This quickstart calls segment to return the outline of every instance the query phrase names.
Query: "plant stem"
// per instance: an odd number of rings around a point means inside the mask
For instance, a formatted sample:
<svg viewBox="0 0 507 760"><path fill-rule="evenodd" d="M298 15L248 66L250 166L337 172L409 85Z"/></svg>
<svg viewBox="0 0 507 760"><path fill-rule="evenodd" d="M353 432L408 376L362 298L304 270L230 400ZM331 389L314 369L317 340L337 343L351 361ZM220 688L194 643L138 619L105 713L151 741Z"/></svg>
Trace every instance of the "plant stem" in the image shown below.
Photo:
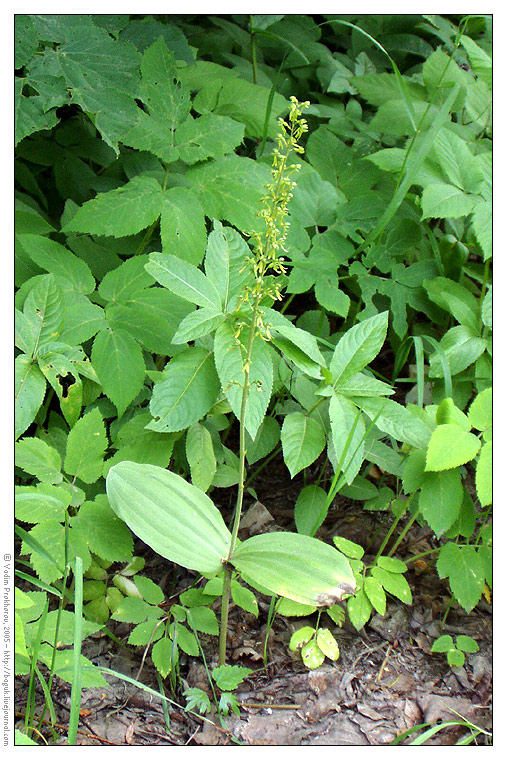
<svg viewBox="0 0 507 760"><path fill-rule="evenodd" d="M221 603L221 616L219 642L219 666L225 665L227 640L227 628L229 608L232 568L226 566Z"/></svg>
<svg viewBox="0 0 507 760"><path fill-rule="evenodd" d="M257 69L256 54L255 37L255 33L253 30L253 17L251 14L249 17L250 45L251 49L252 69L252 78L253 84L257 84Z"/></svg>

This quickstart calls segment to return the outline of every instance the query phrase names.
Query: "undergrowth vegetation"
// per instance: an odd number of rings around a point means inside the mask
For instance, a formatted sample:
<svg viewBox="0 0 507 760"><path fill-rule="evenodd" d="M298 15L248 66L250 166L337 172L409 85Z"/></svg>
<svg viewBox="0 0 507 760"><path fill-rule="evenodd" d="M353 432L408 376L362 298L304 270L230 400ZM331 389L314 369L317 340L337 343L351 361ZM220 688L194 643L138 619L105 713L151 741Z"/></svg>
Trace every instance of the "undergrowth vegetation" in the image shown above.
<svg viewBox="0 0 507 760"><path fill-rule="evenodd" d="M233 691L250 670L225 664L229 600L256 616L258 593L272 598L269 618L319 613L316 628L301 629L291 645L311 668L340 653L321 615L340 625L346 615L358 631L393 598L410 605L413 592L405 576L408 564L424 559L449 586L453 601L469 612L492 590L492 554L491 18L482 16L239 16L17 15L15 51L16 531L19 541L16 599L16 672L28 676L25 743L53 713L51 691L55 675L73 686L68 742L75 743L81 688L104 685L104 672L81 654L81 641L101 630L115 641L114 621L132 624L128 644L146 651L173 697L179 694L179 656L203 657L200 634L218 636L219 665L209 678L221 714L238 710ZM294 508L293 530L236 540L245 494L255 497L256 477L269 478L269 464L278 457L301 486ZM373 559L360 544L336 534L333 547L315 535L344 498L385 514L385 534ZM134 548L136 536L165 558L194 572L195 582L170 603ZM438 542L432 551L399 559L396 552L414 522L430 527ZM476 642L447 636L436 641L451 665L460 664ZM206 713L208 697L194 688L187 695L187 708ZM39 687L47 700L43 717L34 717L35 692ZM219 494L234 487L236 507L227 513ZM220 622L213 605L221 597Z"/></svg>

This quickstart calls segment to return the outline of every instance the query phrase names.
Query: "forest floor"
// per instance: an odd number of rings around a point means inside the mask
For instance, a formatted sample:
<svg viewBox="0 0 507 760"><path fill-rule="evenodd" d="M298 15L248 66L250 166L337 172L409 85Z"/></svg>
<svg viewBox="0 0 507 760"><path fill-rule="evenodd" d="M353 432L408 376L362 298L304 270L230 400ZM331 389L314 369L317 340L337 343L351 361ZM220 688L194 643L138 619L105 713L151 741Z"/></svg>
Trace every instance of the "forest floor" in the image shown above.
<svg viewBox="0 0 507 760"><path fill-rule="evenodd" d="M448 587L430 564L413 563L407 577L413 592L413 604L409 607L391 599L385 616L375 615L359 633L347 621L341 629L326 621L340 645L340 658L313 671L307 670L299 657L287 649L292 632L302 625L315 625L316 614L309 619L276 617L269 636L267 667L262 666L269 599L259 598L259 618L235 606L231 609L228 637L228 662L249 667L254 671L236 690L241 714L219 718L213 711L201 719L172 704L169 710L170 728L167 732L161 700L118 678L107 675L108 687L84 689L77 745L135 745L386 745L414 725L464 718L491 731L492 657L492 607L483 599L469 615L456 605L452 607L442 628L441 621L450 599ZM246 506L241 536L278 529L293 530L293 508L301 483L288 480L285 467L275 461L254 484L259 501ZM361 505L338 496L317 536L330 542L338 534L365 546L367 557L374 554L386 532L385 512L366 512ZM128 647L122 650L104 635L96 634L83 641L83 653L92 661L140 681L158 691L156 674L148 656L142 665L143 649ZM444 654L431 654L431 644L442 633L473 636L480 648L478 654L468 655L464 667L450 669ZM434 533L415 523L396 553L403 561L434 547ZM181 688L198 687L211 694L203 662L182 655L180 662ZM56 678L53 697L57 721L62 731L61 743L65 744L70 706L70 686ZM171 566L141 543L138 548L147 560L145 572L158 581L165 576L169 583ZM459 726L440 730L428 743L436 745L454 744L468 729ZM209 667L217 664L217 638L203 635L201 641ZM17 680L16 706L21 721L27 692L26 677ZM120 640L126 641L132 625L110 621L109 625ZM182 590L194 580L183 571L176 584ZM229 494L222 490L222 505L227 511ZM181 693L172 697L177 704L186 704Z"/></svg>

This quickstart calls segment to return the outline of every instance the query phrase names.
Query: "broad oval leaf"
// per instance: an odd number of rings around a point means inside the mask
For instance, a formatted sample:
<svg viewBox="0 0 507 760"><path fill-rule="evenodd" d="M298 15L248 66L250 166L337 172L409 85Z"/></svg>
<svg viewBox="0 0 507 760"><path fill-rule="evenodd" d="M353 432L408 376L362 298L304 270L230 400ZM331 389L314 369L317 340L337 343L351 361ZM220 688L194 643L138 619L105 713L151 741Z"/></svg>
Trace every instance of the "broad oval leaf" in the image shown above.
<svg viewBox="0 0 507 760"><path fill-rule="evenodd" d="M228 553L231 536L220 513L211 500L203 492L174 473L153 465L123 461L111 468L106 479L106 488L110 504L114 512L127 523L133 532L160 555L178 564L206 575L213 575L222 569L222 561Z"/></svg>
<svg viewBox="0 0 507 760"><path fill-rule="evenodd" d="M275 532L254 536L241 543L236 549L231 561L235 568L253 585L260 584L272 593L306 604L323 607L331 606L342 599L344 594L352 594L357 586L349 562L342 554L328 545L312 537L286 532Z"/></svg>
<svg viewBox="0 0 507 760"><path fill-rule="evenodd" d="M121 417L130 403L137 396L143 385L146 369L141 349L138 343L124 329L113 329L109 327L99 332L94 341L91 355L92 365L98 376L105 393L117 407L119 417Z"/></svg>
<svg viewBox="0 0 507 760"><path fill-rule="evenodd" d="M428 447L426 462L426 471L436 471L449 470L469 462L476 456L481 446L479 438L471 433L464 431L457 423L440 424L432 434Z"/></svg>

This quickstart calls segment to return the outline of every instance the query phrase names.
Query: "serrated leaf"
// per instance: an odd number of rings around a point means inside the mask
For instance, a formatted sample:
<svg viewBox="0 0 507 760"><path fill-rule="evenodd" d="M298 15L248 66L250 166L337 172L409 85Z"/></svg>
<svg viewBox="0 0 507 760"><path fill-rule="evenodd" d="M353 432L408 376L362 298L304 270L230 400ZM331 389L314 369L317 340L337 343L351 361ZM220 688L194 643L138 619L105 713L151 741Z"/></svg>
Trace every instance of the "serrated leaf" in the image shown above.
<svg viewBox="0 0 507 760"><path fill-rule="evenodd" d="M15 486L15 515L18 520L32 524L42 522L49 519L57 520L63 522L65 515L65 511L71 502L70 495L60 487L44 483L31 486Z"/></svg>
<svg viewBox="0 0 507 760"><path fill-rule="evenodd" d="M155 619L150 619L136 625L129 634L128 643L133 646L146 646L151 642L155 642L160 639L164 632L164 627Z"/></svg>
<svg viewBox="0 0 507 760"><path fill-rule="evenodd" d="M481 557L473 546L458 547L454 542L448 542L441 550L437 563L437 568L440 578L448 577L451 590L460 605L468 612L474 608L481 598L484 585L484 567Z"/></svg>
<svg viewBox="0 0 507 760"><path fill-rule="evenodd" d="M70 684L73 684L74 672L74 651L71 649L54 650L52 646L44 643L40 648L39 653L40 660L48 667L54 668L54 673L60 678ZM80 685L84 688L90 688L94 687L105 688L107 684L99 669L87 658L82 654L79 659L80 666Z"/></svg>
<svg viewBox="0 0 507 760"><path fill-rule="evenodd" d="M95 280L86 262L72 253L59 243L41 235L29 234L21 234L18 238L31 259L39 266L54 276L55 281L64 292L69 291L87 295L95 289Z"/></svg>
<svg viewBox="0 0 507 760"><path fill-rule="evenodd" d="M151 287L133 294L128 300L117 303L106 308L106 315L108 324L114 331L118 330L125 331L147 351L163 355L171 354L174 335L179 324L189 313L192 307L187 303L164 288Z"/></svg>
<svg viewBox="0 0 507 760"><path fill-rule="evenodd" d="M469 462L476 456L481 446L480 440L474 435L465 431L457 424L451 423L437 426L430 439L428 446L426 462L426 471L434 471L449 470Z"/></svg>
<svg viewBox="0 0 507 760"><path fill-rule="evenodd" d="M105 327L104 310L96 304L90 302L87 296L67 292L62 294L63 312L63 319L59 336L59 340L70 345L76 346L86 341L91 338L101 329Z"/></svg>
<svg viewBox="0 0 507 760"><path fill-rule="evenodd" d="M492 257L492 203L490 199L486 200L479 199L473 210L472 217L472 228L475 235L483 252L483 256L485 261Z"/></svg>
<svg viewBox="0 0 507 760"><path fill-rule="evenodd" d="M219 629L215 613L208 607L201 606L199 607L193 607L187 610L187 619L190 627L197 631L212 635L219 635Z"/></svg>
<svg viewBox="0 0 507 760"><path fill-rule="evenodd" d="M363 588L361 588L355 595L348 599L347 604L347 609L351 622L358 631L366 624L370 617L373 608Z"/></svg>
<svg viewBox="0 0 507 760"><path fill-rule="evenodd" d="M185 178L199 198L205 213L209 218L228 221L242 231L249 232L263 229L257 214L261 199L265 194L265 188L271 178L267 167L247 157L232 155L218 158L190 168L185 174Z"/></svg>
<svg viewBox="0 0 507 760"><path fill-rule="evenodd" d="M166 678L173 668L173 644L169 638L165 637L158 640L153 646L151 651L151 655L153 663L162 677L162 678Z"/></svg>
<svg viewBox="0 0 507 760"><path fill-rule="evenodd" d="M56 111L52 109L46 112L44 109L44 102L42 97L36 96L26 97L23 93L24 81L22 77L16 77L15 82L14 123L15 145L29 135L40 130L52 129L57 123Z"/></svg>
<svg viewBox="0 0 507 760"><path fill-rule="evenodd" d="M216 309L212 308L199 308L183 318L178 327L172 339L172 343L177 345L189 342L213 332L225 319L225 315Z"/></svg>
<svg viewBox="0 0 507 760"><path fill-rule="evenodd" d="M478 643L474 639L469 636L465 635L458 635L456 638L456 644L459 650L469 653L474 653L479 651L479 647Z"/></svg>
<svg viewBox="0 0 507 760"><path fill-rule="evenodd" d="M72 219L63 227L62 232L77 232L109 236L117 238L135 234L141 231L157 220L161 213L163 195L161 185L152 177L141 175L134 178L120 187L97 195L97 197L83 204Z"/></svg>
<svg viewBox="0 0 507 760"><path fill-rule="evenodd" d="M431 436L431 431L427 424L408 408L390 399L355 397L355 401L380 430L392 436L396 439L408 443L417 448L426 448Z"/></svg>
<svg viewBox="0 0 507 760"><path fill-rule="evenodd" d="M209 308L220 310L220 297L215 287L202 271L171 254L152 253L148 264L146 264L146 270L162 285L181 298L192 303Z"/></svg>
<svg viewBox="0 0 507 760"><path fill-rule="evenodd" d="M325 432L320 422L299 412L293 412L285 417L281 432L281 438L284 460L290 472L292 478L299 472L314 462L323 450L326 442Z"/></svg>
<svg viewBox="0 0 507 760"><path fill-rule="evenodd" d="M338 382L336 389L341 395L352 396L377 396L392 395L395 391L387 384L363 373L356 373L342 381Z"/></svg>
<svg viewBox="0 0 507 760"><path fill-rule="evenodd" d="M212 282L220 296L224 311L229 310L236 300L235 298L249 281L251 277L250 269L245 263L250 254L250 249L244 240L236 231L229 227L223 227L221 223L215 220L213 229L209 236L206 250L205 269L207 278Z"/></svg>
<svg viewBox="0 0 507 760"><path fill-rule="evenodd" d="M98 288L98 292L102 299L113 302L127 301L133 297L139 292L153 284L154 278L145 270L145 265L149 260L147 255L131 257L125 261L119 266L108 271L102 279Z"/></svg>
<svg viewBox="0 0 507 760"><path fill-rule="evenodd" d="M377 563L378 567L392 573L403 573L407 571L407 566L404 562L393 557L387 557L382 555L378 558Z"/></svg>
<svg viewBox="0 0 507 760"><path fill-rule="evenodd" d="M468 194L456 187L445 183L435 183L426 186L423 190L421 198L421 204L423 213L422 218L458 218L470 214L480 199L475 195Z"/></svg>
<svg viewBox="0 0 507 760"><path fill-rule="evenodd" d="M408 583L405 577L400 573L391 573L379 567L373 567L371 573L372 577L380 583L384 590L391 594L406 604L412 604L412 594Z"/></svg>
<svg viewBox="0 0 507 760"><path fill-rule="evenodd" d="M364 458L364 451L365 425L360 411L348 398L334 393L330 400L329 413L331 424L331 438L337 463L344 475L347 483L351 484L357 475Z"/></svg>
<svg viewBox="0 0 507 760"><path fill-rule="evenodd" d="M335 386L361 370L374 359L383 345L386 335L388 323L388 312L382 312L357 324L348 330L339 340L330 363L330 369Z"/></svg>
<svg viewBox="0 0 507 760"><path fill-rule="evenodd" d="M453 646L453 640L451 636L447 634L445 634L436 639L433 643L431 650L434 653L443 653L449 651Z"/></svg>
<svg viewBox="0 0 507 760"><path fill-rule="evenodd" d="M257 600L253 592L238 582L233 580L231 584L231 593L233 602L241 608L257 617L259 612ZM218 634L218 627L217 632Z"/></svg>
<svg viewBox="0 0 507 760"><path fill-rule="evenodd" d="M232 118L212 113L206 113L195 119L190 117L176 129L175 142L181 161L191 165L209 158L215 158L231 152L243 141L245 127Z"/></svg>
<svg viewBox="0 0 507 760"><path fill-rule="evenodd" d="M44 399L46 388L46 381L42 373L38 367L32 363L28 356L24 355L19 355L15 361L15 408L14 412L15 426L15 439L17 440L26 430L34 420L37 413Z"/></svg>
<svg viewBox="0 0 507 760"><path fill-rule="evenodd" d="M466 288L462 285L444 277L437 277L431 280L424 280L423 285L429 296L436 304L450 313L457 321L473 330L477 332L479 328L479 303L475 296Z"/></svg>
<svg viewBox="0 0 507 760"><path fill-rule="evenodd" d="M35 356L40 345L53 341L59 336L62 323L63 313L61 291L52 274L48 274L40 277L28 293L23 308L23 313L30 323L32 331L34 348L31 354Z"/></svg>
<svg viewBox="0 0 507 760"><path fill-rule="evenodd" d="M216 331L214 346L214 357L218 375L224 392L235 415L239 420L245 379L244 366L246 354L245 344L247 337L245 329L239 335L240 346L236 341L234 327L228 322L224 322ZM271 396L273 381L273 369L271 356L268 345L258 337L253 341L249 379L250 387L246 404L245 425L251 439L255 437L264 417Z"/></svg>
<svg viewBox="0 0 507 760"><path fill-rule="evenodd" d="M187 568L211 575L222 570L222 559L226 557L229 549L230 534L220 513L209 498L199 489L193 486L174 473L152 465L142 465L129 462L121 462L110 469L106 482L106 489L112 509L146 543L162 556Z"/></svg>
<svg viewBox="0 0 507 760"><path fill-rule="evenodd" d="M446 356L448 361L451 374L455 375L475 362L485 351L488 343L486 339L477 336L476 332L463 325L460 325L449 329L440 341L440 345ZM429 376L439 378L443 377L443 372L440 360L437 353L430 355L430 367Z"/></svg>
<svg viewBox="0 0 507 760"><path fill-rule="evenodd" d="M365 578L364 585L364 590L369 600L374 608L380 615L384 615L386 611L386 597L385 592L380 582L374 576L369 576Z"/></svg>
<svg viewBox="0 0 507 760"><path fill-rule="evenodd" d="M475 481L478 497L483 507L490 505L493 497L492 490L493 454L493 444L491 440L483 444L477 464Z"/></svg>
<svg viewBox="0 0 507 760"><path fill-rule="evenodd" d="M133 542L131 534L126 525L118 518L109 505L104 494L97 496L94 502L87 501L82 504L76 517L72 518L72 525L78 529L86 539L90 551L103 559L111 562L126 561L131 557L133 549Z"/></svg>
<svg viewBox="0 0 507 760"><path fill-rule="evenodd" d="M15 444L15 464L26 472L35 476L42 482L52 484L58 483L62 481L61 467L61 458L57 450L50 446L44 441L38 438L25 438Z"/></svg>
<svg viewBox="0 0 507 760"><path fill-rule="evenodd" d="M169 253L197 267L202 262L206 247L206 230L204 214L197 197L189 188L179 187L173 187L164 192L161 212L160 231L163 253Z"/></svg>
<svg viewBox="0 0 507 760"><path fill-rule="evenodd" d="M301 652L302 659L306 667L310 669L316 669L325 661L325 655L318 645L316 640L313 639L302 647Z"/></svg>
<svg viewBox="0 0 507 760"><path fill-rule="evenodd" d="M458 517L463 497L463 490L459 469L451 469L438 472L427 472L424 477L423 486L419 498L419 506L422 514L437 535L450 528Z"/></svg>
<svg viewBox="0 0 507 760"><path fill-rule="evenodd" d="M327 510L325 509L327 500L327 493L320 486L312 485L304 487L300 492L297 499L294 510L294 517L296 526L298 533L310 536L313 536L322 523L326 516Z"/></svg>
<svg viewBox="0 0 507 760"><path fill-rule="evenodd" d="M212 353L198 347L189 347L170 361L168 367L164 370L163 379L154 385L152 398L150 402L150 411L155 419L148 425L149 429L161 432L169 432L182 430L199 421L209 410L217 398L219 391L219 383L214 367Z"/></svg>
<svg viewBox="0 0 507 760"><path fill-rule="evenodd" d="M107 445L104 423L100 411L96 408L83 416L70 431L68 436L66 454L64 464L64 469L67 474L74 475L86 483L93 483L101 476L104 452Z"/></svg>
<svg viewBox="0 0 507 760"><path fill-rule="evenodd" d="M243 666L235 665L222 665L224 666L215 667L212 672L212 675L219 689L226 691L232 691L238 687L244 680L248 676L253 672L252 669Z"/></svg>
<svg viewBox="0 0 507 760"><path fill-rule="evenodd" d="M480 392L473 401L468 411L468 418L472 427L480 431L484 431L491 427L493 422L492 407L492 388L487 388Z"/></svg>
<svg viewBox="0 0 507 760"><path fill-rule="evenodd" d="M134 582L138 590L141 594L144 600L150 604L157 605L161 604L164 600L164 594L161 588L153 581L147 577L136 575L134 578Z"/></svg>
<svg viewBox="0 0 507 760"><path fill-rule="evenodd" d="M190 468L192 483L204 492L208 490L212 482L215 475L217 465L211 435L207 428L197 422L188 428L186 439L186 444L185 451Z"/></svg>
<svg viewBox="0 0 507 760"><path fill-rule="evenodd" d="M439 405L436 412L436 425L453 424L459 425L465 432L470 432L471 425L467 417L455 404L452 398L444 398Z"/></svg>
<svg viewBox="0 0 507 760"><path fill-rule="evenodd" d="M339 601L345 593L353 593L355 581L347 559L333 548L316 539L294 533L276 532L253 536L237 546L231 561L234 566L250 580L261 585L273 593L306 604L312 604L316 606L330 606Z"/></svg>
<svg viewBox="0 0 507 760"><path fill-rule="evenodd" d="M350 298L346 293L339 289L337 278L333 281L326 277L319 276L316 281L314 290L316 299L321 306L328 311L333 313L345 319L349 311L350 305Z"/></svg>
<svg viewBox="0 0 507 760"><path fill-rule="evenodd" d="M142 353L138 343L124 330L109 328L98 333L94 341L91 356L92 365L95 370L103 388L104 392L117 408L119 417L121 417L130 403L136 397L143 386L146 370Z"/></svg>

